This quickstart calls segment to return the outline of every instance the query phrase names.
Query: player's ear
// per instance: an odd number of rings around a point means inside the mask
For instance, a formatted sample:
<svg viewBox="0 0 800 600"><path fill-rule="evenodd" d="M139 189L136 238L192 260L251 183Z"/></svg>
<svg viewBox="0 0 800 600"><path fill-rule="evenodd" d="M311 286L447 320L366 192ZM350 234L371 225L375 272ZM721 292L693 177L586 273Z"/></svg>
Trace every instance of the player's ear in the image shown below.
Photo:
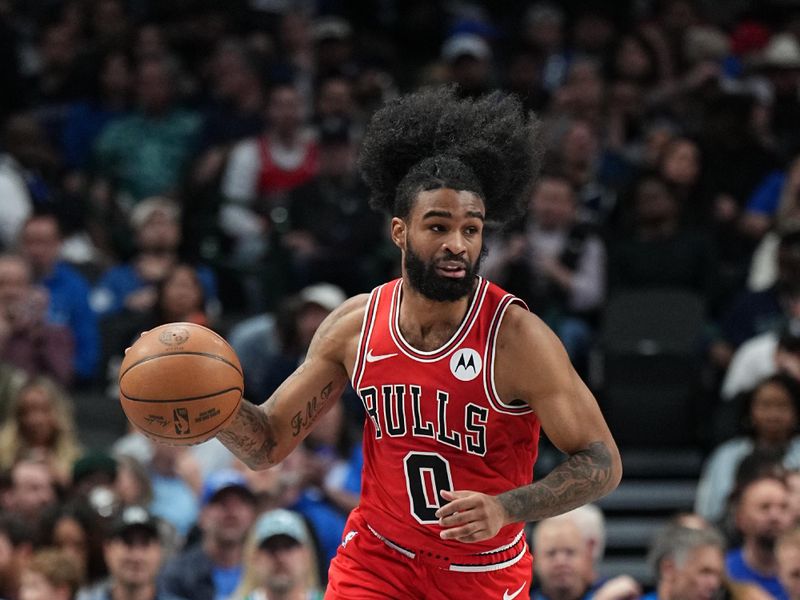
<svg viewBox="0 0 800 600"><path fill-rule="evenodd" d="M402 250L406 250L406 238L407 226L405 221L399 217L393 217L391 221L391 237L394 244Z"/></svg>

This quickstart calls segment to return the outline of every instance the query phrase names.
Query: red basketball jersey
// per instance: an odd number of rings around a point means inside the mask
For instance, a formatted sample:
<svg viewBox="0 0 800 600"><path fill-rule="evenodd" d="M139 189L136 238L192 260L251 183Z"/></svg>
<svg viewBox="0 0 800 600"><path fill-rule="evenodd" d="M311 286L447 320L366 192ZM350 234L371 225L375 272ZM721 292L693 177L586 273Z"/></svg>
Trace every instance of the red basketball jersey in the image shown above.
<svg viewBox="0 0 800 600"><path fill-rule="evenodd" d="M506 404L497 395L494 378L495 347L501 321L507 308L514 303L525 306L521 301L481 277L462 324L447 343L435 351L421 352L405 341L399 327L399 307L402 300L402 279L386 283L371 292L362 328L352 382L367 411L364 432L364 465L359 512L375 533L403 549L451 556L494 552L520 540L523 524L517 523L504 527L495 538L473 544L441 539L436 510L447 502L438 495L441 489L476 491L493 495L531 483L541 423L526 403Z"/></svg>

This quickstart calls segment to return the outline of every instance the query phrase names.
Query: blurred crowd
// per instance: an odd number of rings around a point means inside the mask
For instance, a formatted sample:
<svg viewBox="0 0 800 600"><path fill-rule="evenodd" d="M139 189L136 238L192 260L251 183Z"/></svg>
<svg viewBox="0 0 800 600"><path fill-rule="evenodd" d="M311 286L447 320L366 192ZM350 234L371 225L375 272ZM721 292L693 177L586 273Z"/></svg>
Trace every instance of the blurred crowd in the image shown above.
<svg viewBox="0 0 800 600"><path fill-rule="evenodd" d="M488 235L483 274L525 300L555 331L603 404L603 382L593 367L603 351L603 311L618 293L633 290L678 290L697 298L704 314L693 345L698 423L687 424L692 442L706 456L693 516L677 520L653 541L651 556L659 600L683 598L681 590L702 588L685 569L703 564L706 585L741 598L758 592L729 582L748 579L778 598L798 598L800 499L800 72L800 4L782 0L679 0L480 2L289 0L0 0L0 599L130 599L319 598L349 510L359 502L361 403L351 390L284 465L266 472L251 473L214 440L191 449L156 446L134 431L121 431L112 447L93 447L75 414L90 397L115 402L117 372L124 350L141 331L172 320L209 325L230 339L244 366L247 398L260 403L299 364L318 325L344 299L399 275L398 254L387 236L386 217L372 211L356 165L360 139L372 113L388 99L421 86L451 84L466 98L497 89L515 93L542 121L542 171L523 219ZM638 598L643 586L630 578L599 582L595 567L603 552L567 519L542 525L530 539L537 552L537 598ZM577 557L578 584L548 582L548 543L553 557ZM556 580L572 569L557 563Z"/></svg>

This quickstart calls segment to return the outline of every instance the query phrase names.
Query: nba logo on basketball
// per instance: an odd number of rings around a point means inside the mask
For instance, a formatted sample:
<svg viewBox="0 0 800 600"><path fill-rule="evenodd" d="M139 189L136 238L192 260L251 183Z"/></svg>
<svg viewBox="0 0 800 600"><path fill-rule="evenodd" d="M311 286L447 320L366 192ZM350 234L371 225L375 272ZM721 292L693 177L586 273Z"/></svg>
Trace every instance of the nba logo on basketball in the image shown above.
<svg viewBox="0 0 800 600"><path fill-rule="evenodd" d="M190 433L188 410L185 408L181 407L173 409L173 416L176 434L181 435Z"/></svg>

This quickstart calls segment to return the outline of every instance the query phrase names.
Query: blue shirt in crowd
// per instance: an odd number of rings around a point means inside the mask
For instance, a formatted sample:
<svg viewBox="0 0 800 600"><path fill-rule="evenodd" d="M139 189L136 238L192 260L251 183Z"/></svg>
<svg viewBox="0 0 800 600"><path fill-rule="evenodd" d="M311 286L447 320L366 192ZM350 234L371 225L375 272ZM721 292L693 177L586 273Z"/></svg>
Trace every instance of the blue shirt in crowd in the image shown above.
<svg viewBox="0 0 800 600"><path fill-rule="evenodd" d="M732 580L746 582L755 583L771 594L776 600L789 600L783 589L777 577L777 576L768 577L761 574L752 569L744 560L742 548L738 548L728 552L726 556L726 569L729 576Z"/></svg>
<svg viewBox="0 0 800 600"><path fill-rule="evenodd" d="M89 304L90 287L88 281L73 267L63 262L59 262L48 276L44 277L40 283L46 287L50 296L48 319L52 323L67 326L73 334L75 345L75 357L74 366L77 377L84 380L90 380L95 376L100 352L100 340L97 319Z"/></svg>

